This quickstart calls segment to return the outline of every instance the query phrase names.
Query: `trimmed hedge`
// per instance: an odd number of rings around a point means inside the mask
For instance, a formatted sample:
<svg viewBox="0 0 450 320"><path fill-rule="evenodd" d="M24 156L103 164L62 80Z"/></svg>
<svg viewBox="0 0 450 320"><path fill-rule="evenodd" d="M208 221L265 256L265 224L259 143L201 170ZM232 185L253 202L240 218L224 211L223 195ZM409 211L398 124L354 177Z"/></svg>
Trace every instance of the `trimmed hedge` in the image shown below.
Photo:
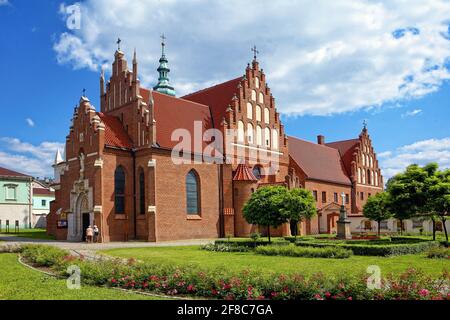
<svg viewBox="0 0 450 320"><path fill-rule="evenodd" d="M276 240L271 242L265 241L256 241L244 239L231 239L229 240L215 240L214 244L217 245L223 245L241 247L255 248L255 247L271 245L286 245L290 244L290 242L283 239L281 240Z"/></svg>
<svg viewBox="0 0 450 320"><path fill-rule="evenodd" d="M247 252L251 250L251 248L243 246L239 246L226 244L207 244L200 247L203 250L217 252Z"/></svg>
<svg viewBox="0 0 450 320"><path fill-rule="evenodd" d="M351 250L355 255L370 256L389 256L410 254L414 254L423 252L435 247L439 247L439 242L435 241L427 241L415 243L403 244L371 244L355 244L341 243L319 242L303 241L305 242L297 242L296 245L298 246L309 247L321 248L330 247L337 247Z"/></svg>
<svg viewBox="0 0 450 320"><path fill-rule="evenodd" d="M345 249L336 247L318 248L307 247L303 248L292 245L288 246L260 246L255 249L255 253L264 255L273 256L283 256L298 257L321 258L332 258L341 259L348 258L353 255L353 251Z"/></svg>

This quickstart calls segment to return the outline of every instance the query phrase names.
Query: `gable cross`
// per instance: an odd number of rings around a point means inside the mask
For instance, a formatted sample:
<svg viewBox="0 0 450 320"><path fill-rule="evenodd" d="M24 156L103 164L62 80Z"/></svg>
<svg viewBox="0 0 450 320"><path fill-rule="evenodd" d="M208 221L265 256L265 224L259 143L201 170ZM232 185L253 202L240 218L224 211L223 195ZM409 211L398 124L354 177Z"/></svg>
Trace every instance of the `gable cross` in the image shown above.
<svg viewBox="0 0 450 320"><path fill-rule="evenodd" d="M122 41L119 37L118 40L116 42L118 46L118 51L120 51L120 44Z"/></svg>
<svg viewBox="0 0 450 320"><path fill-rule="evenodd" d="M259 50L258 52L257 48L255 44L251 50L253 52L254 56L254 60L258 59L257 58L257 54L259 54Z"/></svg>

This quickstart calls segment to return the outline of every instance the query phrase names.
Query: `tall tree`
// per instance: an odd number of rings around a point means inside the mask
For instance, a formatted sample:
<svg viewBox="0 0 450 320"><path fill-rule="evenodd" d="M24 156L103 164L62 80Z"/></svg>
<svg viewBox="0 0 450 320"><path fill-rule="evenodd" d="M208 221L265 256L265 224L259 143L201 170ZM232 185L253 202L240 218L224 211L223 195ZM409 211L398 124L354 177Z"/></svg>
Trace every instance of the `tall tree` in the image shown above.
<svg viewBox="0 0 450 320"><path fill-rule="evenodd" d="M449 216L450 212L450 170L446 170L435 172L434 176L429 177L429 182L430 186L429 191L429 205L433 212L438 216L442 223L447 243L448 243L448 233L446 225L446 221Z"/></svg>
<svg viewBox="0 0 450 320"><path fill-rule="evenodd" d="M284 208L281 210L284 210L286 215L289 216L289 220L295 222L296 224L300 221L312 218L317 212L315 201L311 191L305 189L299 188L295 188L288 191L286 198L284 202Z"/></svg>
<svg viewBox="0 0 450 320"><path fill-rule="evenodd" d="M380 228L381 222L388 219L392 217L392 213L390 212L389 199L389 194L385 192L382 192L368 198L366 203L363 209L363 213L365 217L369 219L377 222L378 226L378 237L380 237Z"/></svg>
<svg viewBox="0 0 450 320"><path fill-rule="evenodd" d="M287 222L289 218L289 212L286 208L285 202L288 197L288 189L282 186L266 186L258 189L253 193L251 197L244 206L243 211L244 217L248 223L255 224L267 227L269 242L271 242L270 226L275 228Z"/></svg>

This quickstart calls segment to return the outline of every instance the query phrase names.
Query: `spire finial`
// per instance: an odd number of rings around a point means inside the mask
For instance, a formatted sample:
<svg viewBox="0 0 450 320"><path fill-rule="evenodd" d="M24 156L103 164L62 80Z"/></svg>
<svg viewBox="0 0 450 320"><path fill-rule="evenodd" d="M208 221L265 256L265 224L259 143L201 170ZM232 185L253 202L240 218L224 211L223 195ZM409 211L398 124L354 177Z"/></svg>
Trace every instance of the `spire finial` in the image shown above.
<svg viewBox="0 0 450 320"><path fill-rule="evenodd" d="M259 50L258 52L256 45L254 45L251 50L253 52L254 56L254 60L257 60L257 55L259 54Z"/></svg>
<svg viewBox="0 0 450 320"><path fill-rule="evenodd" d="M82 93L82 97L85 97L86 95L85 96L86 92L86 90L87 89L83 88Z"/></svg>
<svg viewBox="0 0 450 320"><path fill-rule="evenodd" d="M161 38L162 54L163 56L164 54L165 42L166 38L164 33L162 33L160 37Z"/></svg>
<svg viewBox="0 0 450 320"><path fill-rule="evenodd" d="M166 38L164 34L163 34L159 37L161 38L162 54L161 58L159 60L159 66L157 70L159 74L158 82L157 84L153 89L156 91L167 94L175 97L176 93L174 89L170 84L168 74L169 76L170 70L170 69L168 65L168 60L165 55L165 42Z"/></svg>
<svg viewBox="0 0 450 320"><path fill-rule="evenodd" d="M137 57L136 48L134 48L133 61L133 63L136 63L137 61Z"/></svg>
<svg viewBox="0 0 450 320"><path fill-rule="evenodd" d="M363 130L367 130L367 122L364 118L363 123Z"/></svg>
<svg viewBox="0 0 450 320"><path fill-rule="evenodd" d="M118 46L118 51L120 51L120 44L122 41L119 37L117 41L116 42L116 43Z"/></svg>

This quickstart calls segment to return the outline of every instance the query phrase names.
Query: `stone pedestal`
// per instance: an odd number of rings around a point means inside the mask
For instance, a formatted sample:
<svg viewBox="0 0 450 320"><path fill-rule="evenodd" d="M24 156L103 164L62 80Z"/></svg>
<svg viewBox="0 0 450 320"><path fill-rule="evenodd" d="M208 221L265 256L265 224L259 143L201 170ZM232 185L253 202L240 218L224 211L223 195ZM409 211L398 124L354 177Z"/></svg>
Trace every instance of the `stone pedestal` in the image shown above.
<svg viewBox="0 0 450 320"><path fill-rule="evenodd" d="M340 239L351 239L351 235L350 226L351 223L347 218L346 210L344 205L342 205L340 211L340 217L337 222L337 238Z"/></svg>

